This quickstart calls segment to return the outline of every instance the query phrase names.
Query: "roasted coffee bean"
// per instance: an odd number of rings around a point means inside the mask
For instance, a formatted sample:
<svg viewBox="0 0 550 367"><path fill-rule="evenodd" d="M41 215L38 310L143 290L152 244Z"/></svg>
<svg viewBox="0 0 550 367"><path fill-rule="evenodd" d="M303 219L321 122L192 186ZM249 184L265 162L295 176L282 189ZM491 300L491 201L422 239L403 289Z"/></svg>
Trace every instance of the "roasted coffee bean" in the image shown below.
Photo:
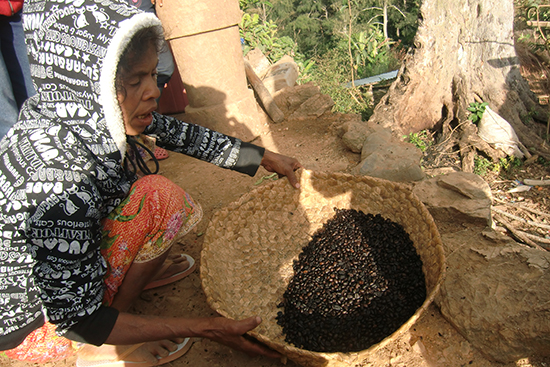
<svg viewBox="0 0 550 367"><path fill-rule="evenodd" d="M365 214L361 211L335 208L336 213L312 237L293 264L294 274L278 306L284 310L278 312L276 318L285 336L285 341L303 349L320 352L354 352L366 349L390 335L406 322L423 303L426 297L425 281L420 258L417 254L413 244L403 227L379 215Z"/></svg>

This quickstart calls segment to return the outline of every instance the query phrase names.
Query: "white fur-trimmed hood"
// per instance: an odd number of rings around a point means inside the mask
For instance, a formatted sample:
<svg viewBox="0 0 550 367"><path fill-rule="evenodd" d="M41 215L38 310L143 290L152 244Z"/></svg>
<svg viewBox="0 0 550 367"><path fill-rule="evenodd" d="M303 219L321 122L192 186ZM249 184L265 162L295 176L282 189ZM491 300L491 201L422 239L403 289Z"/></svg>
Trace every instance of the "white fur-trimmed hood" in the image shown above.
<svg viewBox="0 0 550 367"><path fill-rule="evenodd" d="M29 114L40 115L72 131L95 155L99 161L118 160L121 164L126 153L126 134L121 110L117 100L115 84L116 72L120 57L133 35L142 28L154 26L163 29L159 20L153 13L146 13L120 0L26 0L23 16L32 75L37 91L35 111ZM121 153L117 159L114 153Z"/></svg>
<svg viewBox="0 0 550 367"><path fill-rule="evenodd" d="M103 107L107 126L112 136L123 155L126 148L126 137L122 113L117 98L115 86L115 80L117 67L122 53L134 34L138 31L143 28L154 26L162 27L157 17L150 13L141 13L121 22L120 27L116 32L108 48L103 62L103 66L100 76L100 98L99 100Z"/></svg>

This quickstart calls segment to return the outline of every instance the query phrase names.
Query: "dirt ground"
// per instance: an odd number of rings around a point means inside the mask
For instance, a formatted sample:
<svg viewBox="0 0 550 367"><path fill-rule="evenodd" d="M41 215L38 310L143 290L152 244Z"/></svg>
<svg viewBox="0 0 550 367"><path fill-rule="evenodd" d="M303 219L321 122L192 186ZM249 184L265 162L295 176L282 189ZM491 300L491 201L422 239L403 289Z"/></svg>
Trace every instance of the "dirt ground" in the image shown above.
<svg viewBox="0 0 550 367"><path fill-rule="evenodd" d="M504 367L523 366L541 367L550 365L550 361L531 360L527 359L506 365L490 362L452 327L441 315L436 306L432 305L411 329L397 340L373 355L357 366L405 366L409 367L424 366L468 366L479 367L500 366ZM261 168L254 178L230 171L171 152L169 159L161 161L161 173L188 191L203 206L204 216L202 222L177 245L172 251L190 253L200 264L200 251L209 220L215 211L236 200L245 193L256 188L258 181L271 174ZM346 150L337 134L335 128L341 121L342 116L332 115L328 117L305 121L287 121L269 126L269 130L254 142L283 154L296 157L309 170L348 172L359 163L360 156ZM198 269L186 278L176 283L144 292L131 313L170 316L207 317L215 314L208 305L201 287L201 282ZM207 340L196 339L188 353L179 359L166 365L177 367L187 366L202 367L259 367L296 366L292 361L284 362L263 357L253 357ZM14 367L28 367L29 364L1 359L0 365ZM75 357L64 361L45 364L45 366L74 366Z"/></svg>
<svg viewBox="0 0 550 367"><path fill-rule="evenodd" d="M441 315L433 304L411 331L363 362L360 366L474 366L478 367L493 366L526 366L540 367L550 365L550 361L521 360L514 364L504 365L490 362L455 330ZM258 181L270 173L261 168L254 178L221 169L180 155L173 154L166 160L161 162L161 170L165 175L184 188L201 203L206 215L195 231L187 235L179 250L189 253L199 261L203 235L207 229L209 219L215 211L236 200L245 193L255 188ZM348 172L360 162L360 156L347 150L337 135L337 127L346 116L331 115L325 118L306 121L285 121L280 124L271 124L268 132L254 142L283 154L296 157L309 170ZM145 292L143 298L135 308L135 312L173 315L208 316L213 314L201 289L199 273L194 274L172 286ZM179 360L172 362L173 367L192 365L196 367L226 366L259 367L285 366L282 361L259 357L253 358L207 340L197 340L189 352ZM286 366L295 366L290 360ZM531 194L541 194L538 190ZM544 191L547 196L550 191Z"/></svg>

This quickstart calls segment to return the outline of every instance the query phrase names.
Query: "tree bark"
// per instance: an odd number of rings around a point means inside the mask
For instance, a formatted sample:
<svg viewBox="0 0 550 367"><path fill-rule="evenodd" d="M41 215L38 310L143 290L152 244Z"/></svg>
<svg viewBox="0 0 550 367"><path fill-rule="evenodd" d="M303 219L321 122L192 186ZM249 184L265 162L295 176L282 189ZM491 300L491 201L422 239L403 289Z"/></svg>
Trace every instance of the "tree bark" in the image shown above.
<svg viewBox="0 0 550 367"><path fill-rule="evenodd" d="M521 75L513 38L514 11L513 0L424 0L420 9L421 21L415 40L415 46L408 54L390 90L377 106L369 122L388 126L399 136L427 129L442 131L442 141L451 141L449 134L464 133L468 124L468 107L477 95L495 111L512 125L520 141L533 153L550 159L550 151L544 141L534 128L535 122L524 121L534 110L544 121L548 114L538 103L527 82Z"/></svg>

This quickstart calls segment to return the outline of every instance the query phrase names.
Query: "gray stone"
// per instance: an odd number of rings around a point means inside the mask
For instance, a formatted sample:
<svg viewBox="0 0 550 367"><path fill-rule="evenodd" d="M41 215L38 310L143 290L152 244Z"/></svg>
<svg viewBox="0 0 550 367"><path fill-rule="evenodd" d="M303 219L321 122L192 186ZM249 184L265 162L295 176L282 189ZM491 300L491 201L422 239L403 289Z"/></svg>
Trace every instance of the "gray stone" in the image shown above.
<svg viewBox="0 0 550 367"><path fill-rule="evenodd" d="M437 184L442 187L456 192L470 199L483 199L481 200L489 199L488 205L491 205L492 195L491 190L487 182L477 175L472 173L461 172L457 172L452 174L437 177Z"/></svg>
<svg viewBox="0 0 550 367"><path fill-rule="evenodd" d="M437 176L415 184L413 191L426 206L436 221L444 221L455 222L460 221L484 226L491 225L491 203L492 203L490 186L480 177L472 173L456 172L447 175Z"/></svg>
<svg viewBox="0 0 550 367"><path fill-rule="evenodd" d="M373 153L383 151L387 151L392 152L392 145L396 144L398 141L393 138L389 129L383 129L378 131L367 136L363 144L361 152L361 159L363 160Z"/></svg>
<svg viewBox="0 0 550 367"><path fill-rule="evenodd" d="M256 75L260 75L266 71L271 65L269 61L265 56L260 49L254 48L247 53L246 58L250 63L255 71Z"/></svg>
<svg viewBox="0 0 550 367"><path fill-rule="evenodd" d="M271 95L275 102L285 115L285 117L289 115L297 109L306 101L312 97L320 93L320 88L313 83L314 82L310 82L305 84L292 87L285 88Z"/></svg>
<svg viewBox="0 0 550 367"><path fill-rule="evenodd" d="M266 69L260 77L267 90L272 94L287 87L293 87L298 79L299 73L298 66L291 56L286 55L277 62Z"/></svg>
<svg viewBox="0 0 550 367"><path fill-rule="evenodd" d="M330 96L319 93L311 97L306 101L299 106L288 118L290 120L307 120L313 118L317 118L326 113L331 111L332 107L334 106L334 102Z"/></svg>
<svg viewBox="0 0 550 367"><path fill-rule="evenodd" d="M350 121L346 123L343 127L344 133L342 136L342 140L345 146L351 151L355 153L361 153L364 143L368 136L374 132L375 128L367 123L361 120L359 115L359 119L355 121Z"/></svg>
<svg viewBox="0 0 550 367"><path fill-rule="evenodd" d="M364 142L361 153L361 163L355 168L353 173L362 175L366 175L385 179L398 182L412 182L424 179L425 175L420 166L420 162L422 155L421 151L413 145L396 139L391 134L390 130L384 129L368 135Z"/></svg>

